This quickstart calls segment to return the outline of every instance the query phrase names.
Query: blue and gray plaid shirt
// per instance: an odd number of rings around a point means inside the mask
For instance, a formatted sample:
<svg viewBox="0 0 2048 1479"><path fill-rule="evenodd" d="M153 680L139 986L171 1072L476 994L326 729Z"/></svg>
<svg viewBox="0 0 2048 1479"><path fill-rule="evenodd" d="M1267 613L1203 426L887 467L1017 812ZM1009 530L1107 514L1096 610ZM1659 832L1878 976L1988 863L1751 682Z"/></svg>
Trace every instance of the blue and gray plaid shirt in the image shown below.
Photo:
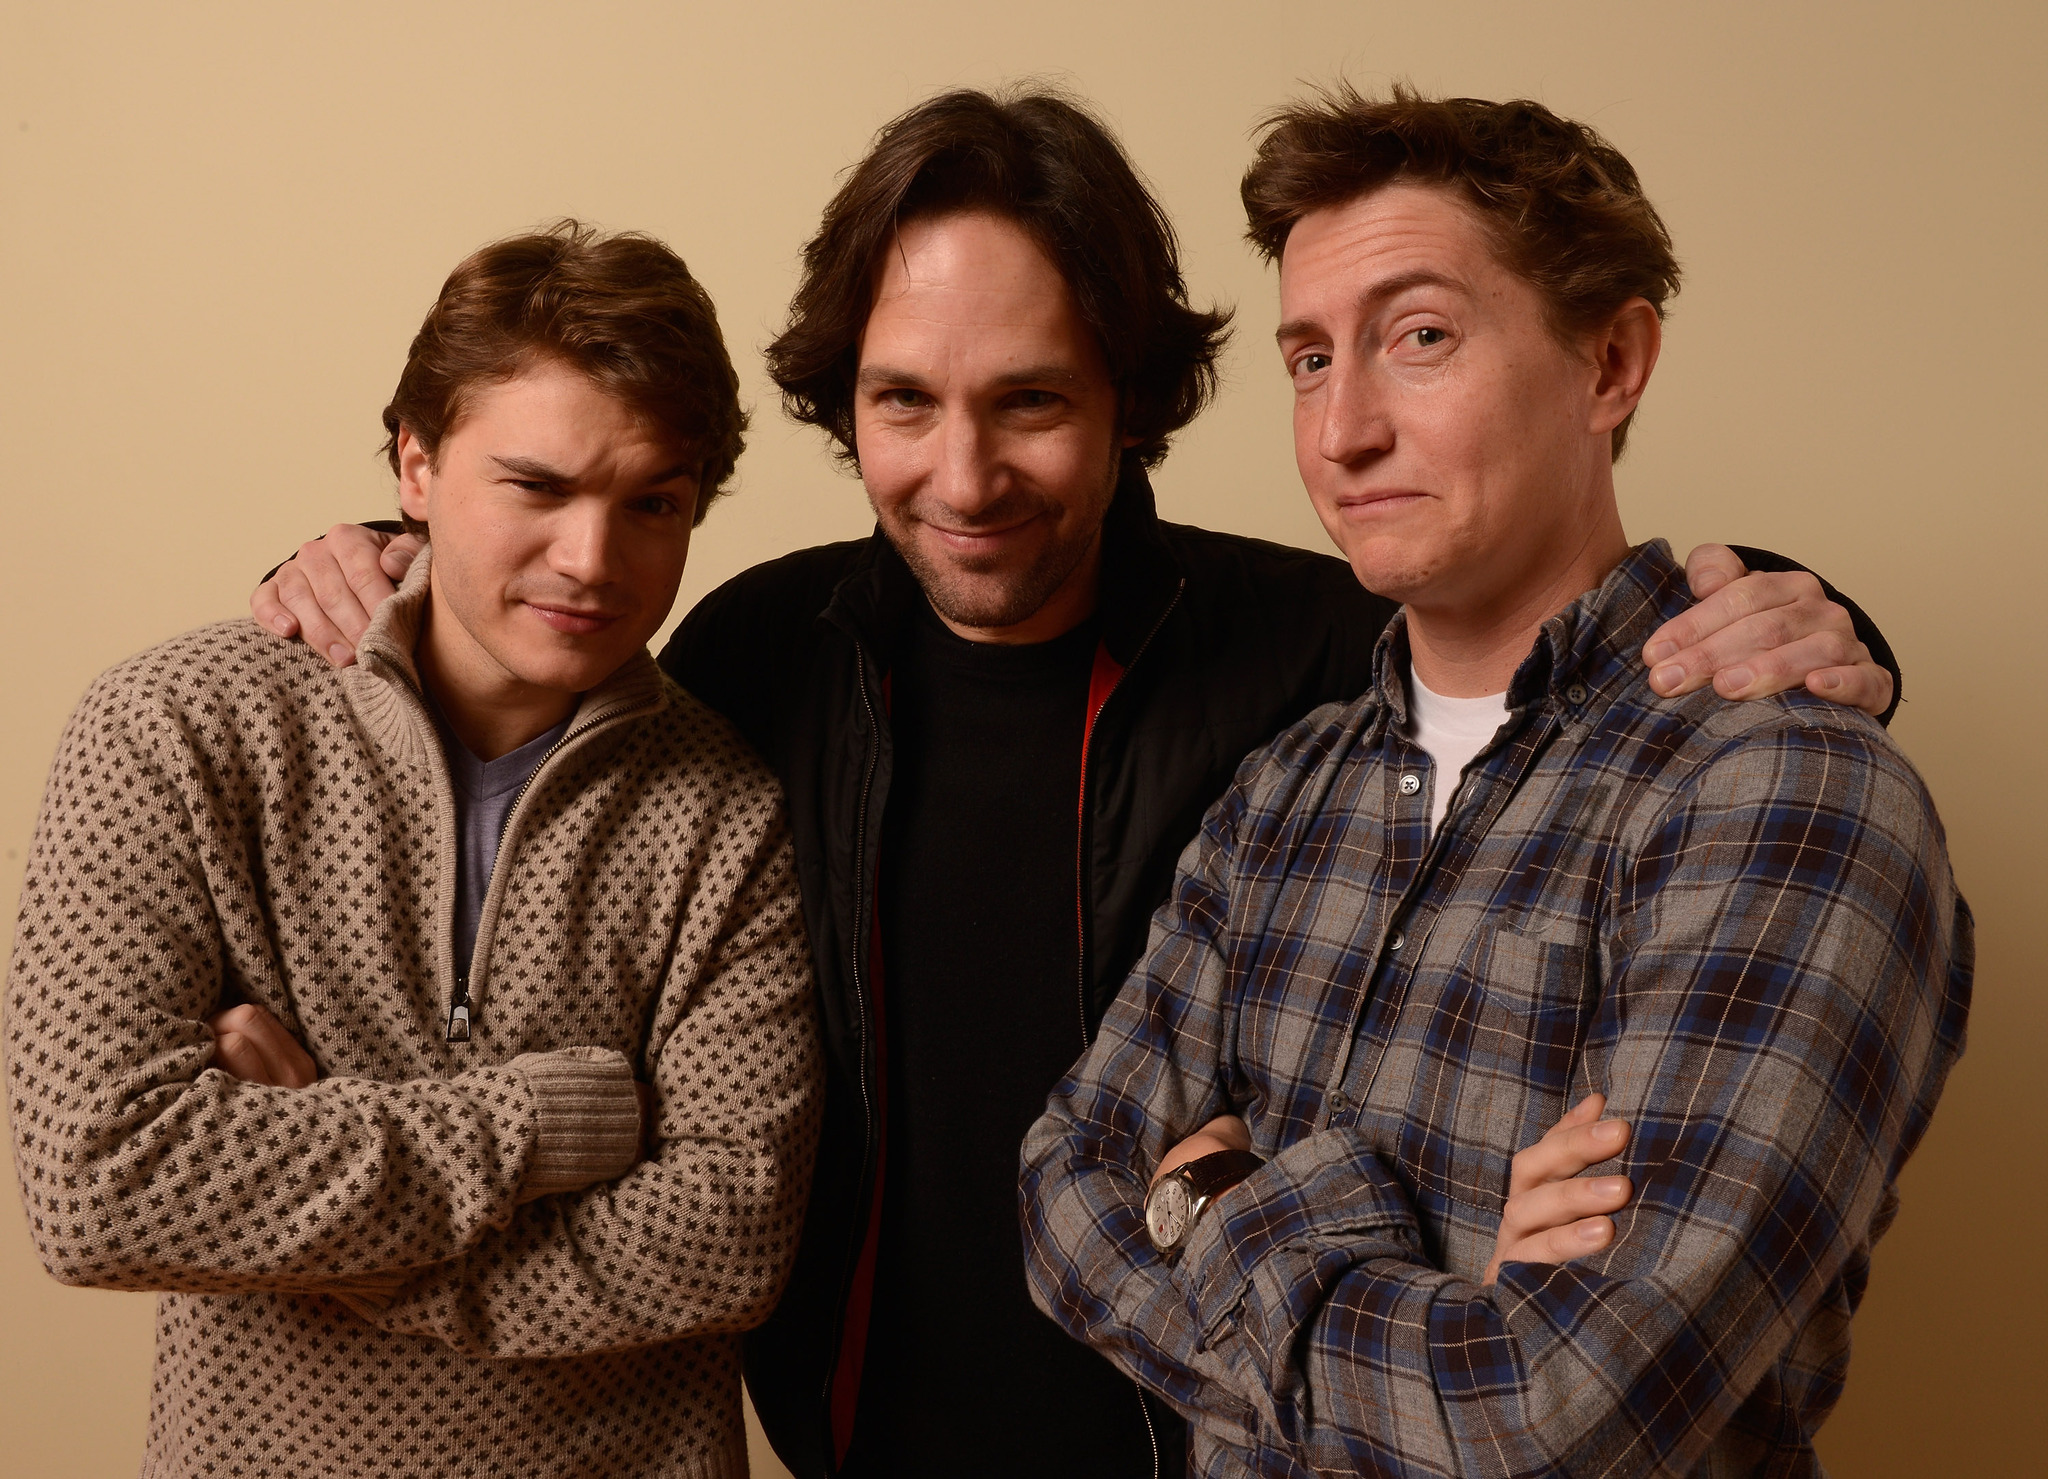
<svg viewBox="0 0 2048 1479"><path fill-rule="evenodd" d="M1797 693L1748 704L1653 695L1637 655L1651 631L1688 604L1683 575L1662 542L1642 546L1595 591L1547 623L1509 691L1510 720L1470 767L1435 838L1428 825L1432 787L1458 784L1403 735L1406 642L1398 619L1380 645L1374 689L1349 706L1320 709L1247 761L1186 852L1136 973L1024 1145L1023 1207L1029 1276L1042 1308L1192 1418L1196 1474L1688 1475L1817 1472L1810 1439L1839 1394L1871 1247L1895 1209L1894 1183L1961 1048L1973 957L1970 914L1953 886L1936 811L1915 771L1874 721ZM1565 1266L1512 1262L1482 1288L1516 1153L1595 1089L1635 1131L1620 1165L1637 1187L1608 1250ZM1146 1241L1141 1208L1151 1170L1171 1144L1226 1111L1243 1115L1266 1164L1201 1219L1182 1258L1163 1262Z"/></svg>

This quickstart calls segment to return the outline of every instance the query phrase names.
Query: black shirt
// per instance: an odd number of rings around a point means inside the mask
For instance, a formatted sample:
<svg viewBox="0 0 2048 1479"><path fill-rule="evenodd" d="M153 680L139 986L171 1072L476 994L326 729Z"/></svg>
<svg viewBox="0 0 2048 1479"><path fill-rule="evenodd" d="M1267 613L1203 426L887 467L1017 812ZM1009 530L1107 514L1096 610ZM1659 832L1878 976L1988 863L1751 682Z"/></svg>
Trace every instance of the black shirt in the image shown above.
<svg viewBox="0 0 2048 1479"><path fill-rule="evenodd" d="M1044 645L1002 646L959 639L922 602L889 676L888 700L897 756L879 853L880 986L886 1046L886 1155L874 1301L848 1473L866 1475L1150 1476L1153 1452L1136 1385L1041 1315L1027 1294L1018 1213L1019 1145L1052 1089L1084 1049L1077 905L1078 808L1089 680L1098 635L1092 622Z"/></svg>

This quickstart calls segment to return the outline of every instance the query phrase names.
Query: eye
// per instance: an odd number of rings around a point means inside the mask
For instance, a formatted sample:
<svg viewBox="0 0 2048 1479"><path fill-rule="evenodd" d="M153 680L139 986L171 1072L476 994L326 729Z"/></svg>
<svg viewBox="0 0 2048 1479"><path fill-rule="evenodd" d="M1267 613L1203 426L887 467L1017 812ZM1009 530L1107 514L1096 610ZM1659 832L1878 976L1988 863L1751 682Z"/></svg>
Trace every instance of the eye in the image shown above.
<svg viewBox="0 0 2048 1479"><path fill-rule="evenodd" d="M526 492L538 495L552 495L558 491L554 484L545 481L517 479L513 481L513 485Z"/></svg>
<svg viewBox="0 0 2048 1479"><path fill-rule="evenodd" d="M1446 341L1448 337L1447 331L1439 327L1427 326L1412 330L1408 336L1420 347L1433 347Z"/></svg>
<svg viewBox="0 0 2048 1479"><path fill-rule="evenodd" d="M1049 408L1060 403L1062 398L1053 392L1041 389L1020 389L1011 396L1012 404L1021 409L1032 410Z"/></svg>
<svg viewBox="0 0 2048 1479"><path fill-rule="evenodd" d="M925 393L913 388L899 387L883 391L880 398L885 404L901 409L918 409L928 402Z"/></svg>
<svg viewBox="0 0 2048 1479"><path fill-rule="evenodd" d="M1292 371L1296 376L1317 374L1328 368L1332 361L1331 356L1321 352L1309 352L1296 359L1292 366Z"/></svg>

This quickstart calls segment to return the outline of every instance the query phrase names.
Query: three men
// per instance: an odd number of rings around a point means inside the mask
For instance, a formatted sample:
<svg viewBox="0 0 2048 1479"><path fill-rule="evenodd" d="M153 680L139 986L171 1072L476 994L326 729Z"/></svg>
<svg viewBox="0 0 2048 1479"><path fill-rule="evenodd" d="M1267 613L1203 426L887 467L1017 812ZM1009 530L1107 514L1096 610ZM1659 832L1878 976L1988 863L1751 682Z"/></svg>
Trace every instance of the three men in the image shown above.
<svg viewBox="0 0 2048 1479"><path fill-rule="evenodd" d="M1060 1334L1029 1302L1016 1217L1016 1147L1124 982L1181 851L1245 754L1319 704L1353 698L1371 683L1373 642L1395 608L1331 558L1162 522L1146 476L1209 396L1223 316L1190 308L1167 221L1102 125L1057 96L959 92L918 105L886 128L828 207L770 365L793 415L828 432L859 470L878 520L874 539L803 551L745 573L701 602L661 657L668 673L736 724L782 778L791 811L828 1055L827 1111L801 1255L776 1316L749 1341L749 1388L776 1450L797 1474L1176 1473L1178 1421L1110 1365ZM1792 683L1817 666L1842 680L1841 696L1884 708L1892 685L1875 666L1841 667L1855 641L1810 576L1754 576L1694 611L1706 629L1781 600ZM285 568L281 588L309 639L325 650L350 634L328 620L380 595L376 540L342 528ZM1738 621L1721 633L1745 653L1766 644ZM285 620L274 588L257 593L260 617Z"/></svg>
<svg viewBox="0 0 2048 1479"><path fill-rule="evenodd" d="M1892 1216L1895 1182L1961 1046L1972 959L1970 916L1953 886L1932 801L1877 725L1797 692L1735 706L1653 693L1634 654L1686 602L1682 574L1661 542L1628 547L1608 470L1653 369L1677 266L1628 162L1591 132L1530 103L1366 99L1343 89L1277 115L1243 187L1254 242L1281 267L1281 354L1296 391L1296 457L1318 512L1362 583L1401 600L1361 697L1311 714L1246 763L1184 857L1132 983L1026 1143L1024 1201L1033 1289L1043 1308L1192 1418L1194 1473L1815 1473L1812 1435L1838 1395L1872 1242ZM1587 1094L1631 1128L1623 1185L1588 1189L1628 1200L1609 1245L1575 1262L1496 1260L1496 1227L1520 1151Z"/></svg>
<svg viewBox="0 0 2048 1479"><path fill-rule="evenodd" d="M8 988L6 1067L21 1185L43 1261L65 1283L161 1291L150 1472L744 1474L738 1335L768 1314L793 1256L814 1146L820 1066L791 848L775 782L727 723L662 676L644 647L671 607L695 524L732 469L745 421L709 299L666 247L564 225L483 249L454 270L415 340L386 421L403 511L433 538L343 671L242 621L203 628L122 663L96 681L63 737L31 855Z"/></svg>

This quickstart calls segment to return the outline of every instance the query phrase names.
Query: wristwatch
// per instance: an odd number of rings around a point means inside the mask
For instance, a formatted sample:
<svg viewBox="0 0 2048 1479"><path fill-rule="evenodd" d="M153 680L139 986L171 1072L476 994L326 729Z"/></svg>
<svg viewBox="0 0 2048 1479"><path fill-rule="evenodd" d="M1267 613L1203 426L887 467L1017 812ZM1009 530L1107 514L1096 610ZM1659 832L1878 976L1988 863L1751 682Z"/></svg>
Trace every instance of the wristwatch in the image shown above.
<svg viewBox="0 0 2048 1479"><path fill-rule="evenodd" d="M1262 1166L1265 1160L1251 1152L1232 1149L1214 1152L1182 1164L1154 1184L1145 1202L1145 1216L1148 1235L1155 1249L1163 1254L1176 1254L1190 1237L1196 1221L1212 1202Z"/></svg>

